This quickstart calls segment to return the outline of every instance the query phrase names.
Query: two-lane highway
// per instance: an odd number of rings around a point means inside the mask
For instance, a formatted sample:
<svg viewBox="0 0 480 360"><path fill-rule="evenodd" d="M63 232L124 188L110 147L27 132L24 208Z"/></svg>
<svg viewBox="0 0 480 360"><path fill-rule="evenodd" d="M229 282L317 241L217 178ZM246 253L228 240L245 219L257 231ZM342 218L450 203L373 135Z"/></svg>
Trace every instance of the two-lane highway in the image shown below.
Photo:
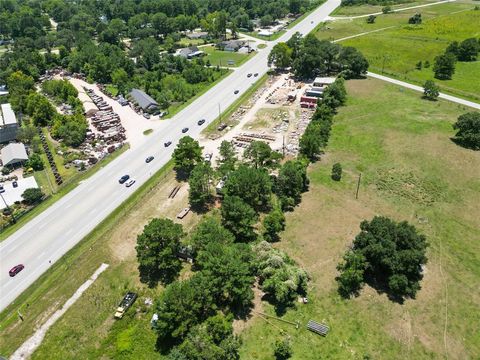
<svg viewBox="0 0 480 360"><path fill-rule="evenodd" d="M236 99L252 85L256 78L248 78L247 73L258 73L260 77L268 71L267 60L270 50L278 41L287 41L296 31L306 35L340 5L340 0L328 0L276 41L268 43L267 48L259 50L258 54L200 97L173 118L165 122L138 147L126 152L99 171L20 229L0 244L0 310L2 310L27 288L55 262L90 232L154 173L167 163L179 139L186 135L197 138L203 128L217 117L219 104L223 110L231 105ZM124 174L128 174L137 181L132 187L128 188L118 183L118 179ZM8 276L8 269L19 263L25 264L25 269L12 279ZM145 158L151 155L156 158L150 163L145 163ZM197 126L197 121L202 118L206 119L206 123L201 126ZM183 127L190 127L187 135L180 132ZM166 149L163 144L167 141L172 141L172 145ZM239 90L239 94L234 95L234 90Z"/></svg>

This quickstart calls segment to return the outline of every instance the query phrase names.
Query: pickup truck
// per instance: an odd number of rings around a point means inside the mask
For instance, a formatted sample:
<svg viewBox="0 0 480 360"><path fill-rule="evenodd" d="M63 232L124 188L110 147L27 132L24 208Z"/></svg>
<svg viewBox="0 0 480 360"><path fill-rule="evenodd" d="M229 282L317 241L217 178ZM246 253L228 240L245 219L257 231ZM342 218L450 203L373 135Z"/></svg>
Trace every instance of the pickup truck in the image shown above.
<svg viewBox="0 0 480 360"><path fill-rule="evenodd" d="M128 292L124 297L118 306L118 307L114 316L117 319L121 319L126 311L127 311L130 306L134 303L137 297L137 294L132 292Z"/></svg>

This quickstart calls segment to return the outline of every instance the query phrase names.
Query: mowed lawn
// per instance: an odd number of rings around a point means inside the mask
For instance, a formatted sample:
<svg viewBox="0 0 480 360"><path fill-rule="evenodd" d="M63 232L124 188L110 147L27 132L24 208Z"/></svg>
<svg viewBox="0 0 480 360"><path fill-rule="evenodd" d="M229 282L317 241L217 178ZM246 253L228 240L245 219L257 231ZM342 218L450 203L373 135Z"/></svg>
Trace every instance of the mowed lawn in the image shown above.
<svg viewBox="0 0 480 360"><path fill-rule="evenodd" d="M236 52L232 52L219 50L212 46L204 46L199 49L203 51L207 54L203 59L205 62L209 60L212 66L237 67L242 64L255 54L255 53L248 54L244 54ZM234 64L229 64L230 59Z"/></svg>
<svg viewBox="0 0 480 360"><path fill-rule="evenodd" d="M389 75L413 83L422 85L425 81L434 77L433 68L434 58L444 52L449 43L455 40L461 41L471 37L480 37L480 11L472 10L476 2L466 1L432 6L420 9L414 9L399 13L383 15L377 17L375 24L367 24L365 18L360 19L335 21L319 27L317 34L320 38L337 40L350 36L377 30L379 31L349 39L339 42L345 46L352 46L358 48L367 58L370 64L370 71ZM444 81L436 80L443 91L476 101L480 101L480 61L471 63L457 62L456 71L452 79ZM407 25L408 19L417 11L421 13L424 20L421 25ZM430 62L431 67L417 70L416 65L419 61Z"/></svg>
<svg viewBox="0 0 480 360"><path fill-rule="evenodd" d="M356 16L375 13L380 12L385 5L379 5L361 4L363 5L349 6L341 6L334 10L331 16ZM440 0L420 0L418 1L407 1L389 6L393 9L399 9L421 5L438 2Z"/></svg>
<svg viewBox="0 0 480 360"><path fill-rule="evenodd" d="M446 102L429 102L421 99L419 93L410 91L372 79L347 82L349 97L348 103L335 118L330 143L323 158L310 168L310 191L304 195L300 206L287 215L287 227L278 246L286 251L307 270L311 277L308 305L298 304L284 315L284 319L301 322L300 328L271 319L267 322L258 316L252 318L243 333L242 359L273 359L273 342L283 337L280 328L291 337L295 359L480 359L480 290L480 153L458 147L449 138L454 134L451 125L466 110L458 105ZM426 235L430 244L422 287L415 300L408 300L403 304L394 303L366 285L358 298L344 300L339 297L335 280L337 264L359 230L359 223L376 215L385 215L400 221L406 219ZM331 331L324 339L306 330L305 325L311 319L329 324ZM340 162L344 169L342 180L335 183L329 176L334 162ZM359 200L355 199L356 183L362 173ZM274 315L272 308L264 304L262 311Z"/></svg>

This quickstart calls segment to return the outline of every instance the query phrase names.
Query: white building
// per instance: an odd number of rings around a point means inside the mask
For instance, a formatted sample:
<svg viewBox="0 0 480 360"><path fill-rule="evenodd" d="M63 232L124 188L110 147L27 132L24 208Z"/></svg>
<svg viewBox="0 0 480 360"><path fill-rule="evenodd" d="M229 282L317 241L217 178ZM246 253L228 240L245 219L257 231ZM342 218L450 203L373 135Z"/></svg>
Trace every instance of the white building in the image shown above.
<svg viewBox="0 0 480 360"><path fill-rule="evenodd" d="M17 132L18 126L17 120L15 114L12 109L10 104L1 104L0 125L0 143L8 142L16 139Z"/></svg>

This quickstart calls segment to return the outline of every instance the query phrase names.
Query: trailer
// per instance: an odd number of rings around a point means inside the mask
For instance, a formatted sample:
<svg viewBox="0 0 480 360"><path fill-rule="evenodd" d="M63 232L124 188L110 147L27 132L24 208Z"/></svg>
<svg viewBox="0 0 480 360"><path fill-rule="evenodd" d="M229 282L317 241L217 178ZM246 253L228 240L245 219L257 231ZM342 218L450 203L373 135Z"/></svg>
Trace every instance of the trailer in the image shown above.
<svg viewBox="0 0 480 360"><path fill-rule="evenodd" d="M126 311L130 308L135 301L137 297L137 294L132 292L128 292L124 297L118 306L114 316L117 319L121 319Z"/></svg>

